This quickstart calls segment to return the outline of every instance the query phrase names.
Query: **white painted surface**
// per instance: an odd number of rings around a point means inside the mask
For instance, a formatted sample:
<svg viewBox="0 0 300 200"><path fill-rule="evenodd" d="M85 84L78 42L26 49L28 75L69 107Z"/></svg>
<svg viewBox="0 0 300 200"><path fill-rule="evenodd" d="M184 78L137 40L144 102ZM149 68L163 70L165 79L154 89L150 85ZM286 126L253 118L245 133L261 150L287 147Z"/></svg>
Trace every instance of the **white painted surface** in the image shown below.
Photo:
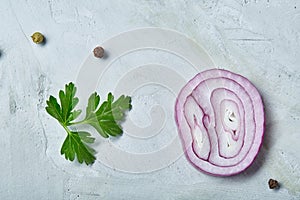
<svg viewBox="0 0 300 200"><path fill-rule="evenodd" d="M83 4L79 1L39 1L35 0L21 1L8 1L2 0L0 4L1 25L0 30L0 91L1 97L0 110L1 128L0 195L1 199L221 199L300 199L300 154L300 134L299 130L300 120L299 90L300 84L300 39L300 8L299 1L246 0L204 1L120 1L91 1ZM81 65L94 47L118 33L132 29L150 26L169 28L183 33L203 46L208 52L217 66L228 69L245 76L257 86L263 97L266 110L266 137L260 153L253 165L244 173L234 177L222 178L208 176L196 170L182 157L167 168L152 173L138 174L123 173L98 164L102 171L88 175L79 170L77 174L65 170L55 163L49 155L49 145L46 132L53 132L58 141L62 142L64 132L58 124L44 112L46 98L51 94L55 94L65 83L76 80ZM37 45L31 42L30 35L36 31L41 31L48 38L45 46ZM267 183L269 178L274 178L281 182L282 186L278 191L269 190ZM77 164L67 163L75 169L82 169Z"/></svg>

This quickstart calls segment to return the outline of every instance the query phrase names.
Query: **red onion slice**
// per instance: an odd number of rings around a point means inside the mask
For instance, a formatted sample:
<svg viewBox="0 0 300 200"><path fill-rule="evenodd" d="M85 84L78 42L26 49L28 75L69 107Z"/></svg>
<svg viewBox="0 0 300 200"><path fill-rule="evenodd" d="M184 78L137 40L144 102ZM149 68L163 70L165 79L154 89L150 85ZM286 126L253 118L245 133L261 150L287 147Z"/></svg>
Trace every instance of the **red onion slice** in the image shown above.
<svg viewBox="0 0 300 200"><path fill-rule="evenodd" d="M175 111L176 122L185 152L186 156L194 166L203 171L210 174L220 176L230 176L241 172L251 165L259 151L262 142L264 131L264 112L261 97L257 90L251 82L244 77L226 70L215 69L211 69L198 74L186 84L179 94L176 102Z"/></svg>

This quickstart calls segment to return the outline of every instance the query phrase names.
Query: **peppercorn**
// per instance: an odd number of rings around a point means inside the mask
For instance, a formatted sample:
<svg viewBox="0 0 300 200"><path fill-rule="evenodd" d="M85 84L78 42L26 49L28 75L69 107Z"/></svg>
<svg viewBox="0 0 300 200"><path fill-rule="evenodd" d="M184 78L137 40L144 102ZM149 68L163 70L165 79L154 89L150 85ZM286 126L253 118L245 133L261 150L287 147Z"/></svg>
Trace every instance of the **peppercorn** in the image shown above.
<svg viewBox="0 0 300 200"><path fill-rule="evenodd" d="M95 57L98 58L102 58L104 55L104 49L102 47L98 46L93 50L93 52Z"/></svg>
<svg viewBox="0 0 300 200"><path fill-rule="evenodd" d="M268 184L269 184L269 188L272 189L274 189L279 188L279 184L277 180L271 179L269 179Z"/></svg>
<svg viewBox="0 0 300 200"><path fill-rule="evenodd" d="M33 35L31 37L34 43L39 44L43 42L44 41L44 37L40 32L37 32L33 33Z"/></svg>

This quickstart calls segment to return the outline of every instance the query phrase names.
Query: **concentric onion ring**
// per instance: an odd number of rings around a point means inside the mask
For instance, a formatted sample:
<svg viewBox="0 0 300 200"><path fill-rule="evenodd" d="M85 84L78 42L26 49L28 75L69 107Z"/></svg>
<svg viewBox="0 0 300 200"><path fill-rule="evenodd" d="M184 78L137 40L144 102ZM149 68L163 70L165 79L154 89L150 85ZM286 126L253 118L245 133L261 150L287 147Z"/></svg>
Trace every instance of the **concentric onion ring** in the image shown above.
<svg viewBox="0 0 300 200"><path fill-rule="evenodd" d="M264 113L262 100L260 95L254 85L244 77L226 70L215 69L211 69L198 74L186 84L179 94L176 102L175 111L176 122L185 152L186 156L194 166L203 171L213 175L222 176L230 176L241 172L251 165L259 150L262 142L264 131Z"/></svg>

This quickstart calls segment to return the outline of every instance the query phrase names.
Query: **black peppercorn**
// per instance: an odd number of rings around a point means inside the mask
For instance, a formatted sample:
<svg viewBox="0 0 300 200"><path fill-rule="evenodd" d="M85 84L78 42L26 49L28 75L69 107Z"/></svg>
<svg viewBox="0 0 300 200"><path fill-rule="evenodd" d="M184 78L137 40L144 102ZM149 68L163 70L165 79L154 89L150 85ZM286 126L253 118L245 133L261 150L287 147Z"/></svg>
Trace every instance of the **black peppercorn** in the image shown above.
<svg viewBox="0 0 300 200"><path fill-rule="evenodd" d="M269 188L272 189L274 189L279 188L279 184L277 180L271 179L269 179L268 184L269 184Z"/></svg>

